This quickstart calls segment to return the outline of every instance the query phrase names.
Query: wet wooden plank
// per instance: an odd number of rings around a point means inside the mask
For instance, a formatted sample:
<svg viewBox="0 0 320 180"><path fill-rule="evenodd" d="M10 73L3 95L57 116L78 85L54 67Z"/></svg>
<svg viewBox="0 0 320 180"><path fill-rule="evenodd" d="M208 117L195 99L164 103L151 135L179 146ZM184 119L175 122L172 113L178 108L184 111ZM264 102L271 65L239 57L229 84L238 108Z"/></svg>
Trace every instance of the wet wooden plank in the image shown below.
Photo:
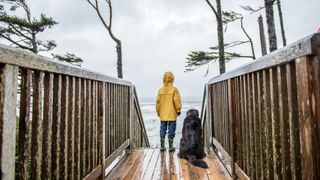
<svg viewBox="0 0 320 180"><path fill-rule="evenodd" d="M181 176L179 176L183 179L188 180L190 179L189 175L188 164L187 160L183 159L180 159L179 163L180 165L180 172Z"/></svg>
<svg viewBox="0 0 320 180"><path fill-rule="evenodd" d="M154 150L153 154L148 163L148 168L145 172L142 179L145 180L147 180L152 179L152 174L153 176L154 171L156 168L156 166L159 160L160 154L160 150L158 149L154 149Z"/></svg>
<svg viewBox="0 0 320 180"><path fill-rule="evenodd" d="M16 118L16 108L11 108L17 106L17 95L18 73L19 69L15 66L9 65L0 65L0 137L0 161L2 176L1 178L4 180L10 180L15 178L16 141L16 131L17 127Z"/></svg>
<svg viewBox="0 0 320 180"><path fill-rule="evenodd" d="M51 156L52 130L52 125L51 127L52 119L52 113L53 93L53 74L49 73L46 73L44 79L44 97L43 118L43 134L42 141L43 139L42 152L42 174L41 172L42 179L45 179L51 177L52 172L51 171L51 162L52 158Z"/></svg>
<svg viewBox="0 0 320 180"><path fill-rule="evenodd" d="M140 155L139 153L139 155L128 171L123 171L123 175L121 175L121 179L128 180L132 178L140 164L141 164L144 158L147 153L147 149L143 149L141 153Z"/></svg>
<svg viewBox="0 0 320 180"><path fill-rule="evenodd" d="M118 179L123 175L124 171L126 171L132 167L132 166L136 160L140 155L143 152L139 149L134 149L136 150L131 150L130 153L126 159L126 160L122 162L117 166L113 169L113 170L106 178L106 180L117 179Z"/></svg>
<svg viewBox="0 0 320 180"><path fill-rule="evenodd" d="M144 174L148 169L149 167L150 160L154 152L154 149L147 149L146 155L145 156L141 163L139 165L136 171L132 177L130 178L137 179L142 179Z"/></svg>
<svg viewBox="0 0 320 180"><path fill-rule="evenodd" d="M60 178L63 179L67 179L68 170L67 166L68 156L68 149L67 145L68 133L67 135L68 128L68 124L69 104L69 77L67 76L63 76L62 79L62 87L61 91L62 96L61 101L61 115L60 134L60 139L61 137L60 145L61 149L60 164Z"/></svg>
<svg viewBox="0 0 320 180"><path fill-rule="evenodd" d="M177 151L170 153L169 159L170 161L170 167L171 177L169 178L174 179L180 179L180 170L179 159L177 155L178 153L178 149L175 150Z"/></svg>
<svg viewBox="0 0 320 180"><path fill-rule="evenodd" d="M74 179L74 136L74 130L75 112L75 77L70 77L69 86L69 102L68 107L69 105L68 123L68 128L67 132L68 136L67 140L68 156L68 175L67 173L68 179Z"/></svg>
<svg viewBox="0 0 320 180"><path fill-rule="evenodd" d="M236 162L235 167L235 172L239 180L250 180L250 179L243 171L238 165Z"/></svg>
<svg viewBox="0 0 320 180"><path fill-rule="evenodd" d="M43 88L42 90L43 82L43 73L38 71L35 71L33 77L33 95L32 122L32 126L31 145L32 143L31 150L31 179L41 179L41 164L42 150L41 152L42 146L41 142L42 138L41 136L42 134L42 104Z"/></svg>
<svg viewBox="0 0 320 180"><path fill-rule="evenodd" d="M53 95L52 124L52 179L59 179L60 177L60 157L62 152L61 151L61 138L60 134L61 120L61 106L62 94L61 90L62 86L62 77L63 76L55 74L57 75L54 75L53 86Z"/></svg>
<svg viewBox="0 0 320 180"><path fill-rule="evenodd" d="M74 133L73 138L74 136L74 177L75 179L79 179L81 178L80 165L80 126L82 113L81 109L82 105L81 100L81 80L80 78L76 78L75 81L75 108L74 127Z"/></svg>
<svg viewBox="0 0 320 180"><path fill-rule="evenodd" d="M28 179L29 175L29 173L28 169L29 163L28 161L30 157L30 140L29 142L30 137L29 133L30 113L30 101L31 79L31 70L21 69L21 85L20 92L21 90L20 101L20 108L18 138L18 147L17 151L18 155L16 163L16 167L17 171L16 174L16 179Z"/></svg>
<svg viewBox="0 0 320 180"><path fill-rule="evenodd" d="M206 170L208 175L208 178L211 180L222 179L220 180L228 179L232 179L230 175L221 162L219 158L214 152L210 152L204 159L204 161L208 164L209 168Z"/></svg>
<svg viewBox="0 0 320 180"><path fill-rule="evenodd" d="M165 154L167 153L163 152L160 152L159 156L158 161L153 172L152 179L158 179L156 180L162 179L162 168L165 162L166 155Z"/></svg>

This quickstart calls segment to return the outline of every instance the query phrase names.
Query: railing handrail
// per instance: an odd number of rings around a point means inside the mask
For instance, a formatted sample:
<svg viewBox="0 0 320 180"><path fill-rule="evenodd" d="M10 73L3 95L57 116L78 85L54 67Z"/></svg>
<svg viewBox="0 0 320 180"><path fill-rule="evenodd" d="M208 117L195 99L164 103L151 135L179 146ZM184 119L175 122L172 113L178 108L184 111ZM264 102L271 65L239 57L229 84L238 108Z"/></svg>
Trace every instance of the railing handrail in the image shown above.
<svg viewBox="0 0 320 180"><path fill-rule="evenodd" d="M106 168L110 166L114 160L126 153L129 146L137 144L137 147L148 147L149 143L135 87L128 81L112 77L70 64L61 62L22 50L9 47L0 44L0 125L1 136L0 145L5 151L0 155L2 179L12 179L17 178L21 179L51 177L57 178L62 177L70 179L96 179L105 175ZM21 103L17 109L17 99ZM136 128L132 135L129 131Z"/></svg>
<svg viewBox="0 0 320 180"><path fill-rule="evenodd" d="M205 87L204 96L202 107L203 136L207 147L209 145L219 152L222 162L234 178L247 179L277 179L283 177L294 179L319 179L319 164L320 160L319 151L319 136L320 128L316 125L320 117L320 40L320 32L309 36L260 58L244 66L211 79Z"/></svg>
<svg viewBox="0 0 320 180"><path fill-rule="evenodd" d="M143 118L139 102L136 90L136 89L133 85L134 93L134 102L137 112L138 116L138 120L141 126L142 130L142 134L147 146L149 147L150 145L149 140L147 136L147 132L145 127Z"/></svg>
<svg viewBox="0 0 320 180"><path fill-rule="evenodd" d="M313 55L317 53L317 50L320 46L320 33L315 33L295 42L292 43L282 48L272 52L264 56L260 57L255 60L244 65L240 67L228 72L215 77L209 80L209 84L211 84L219 82L242 75L260 70L292 61L298 58L308 55Z"/></svg>
<svg viewBox="0 0 320 180"><path fill-rule="evenodd" d="M43 71L60 74L65 75L69 75L77 77L113 83L122 85L131 86L132 84L131 82L121 79L109 76L81 67L73 65L69 63L64 62L60 62L53 59L36 54L23 50L16 48L11 47L1 44L0 45L0 53L1 57L0 59L0 63L15 65L20 67Z"/></svg>

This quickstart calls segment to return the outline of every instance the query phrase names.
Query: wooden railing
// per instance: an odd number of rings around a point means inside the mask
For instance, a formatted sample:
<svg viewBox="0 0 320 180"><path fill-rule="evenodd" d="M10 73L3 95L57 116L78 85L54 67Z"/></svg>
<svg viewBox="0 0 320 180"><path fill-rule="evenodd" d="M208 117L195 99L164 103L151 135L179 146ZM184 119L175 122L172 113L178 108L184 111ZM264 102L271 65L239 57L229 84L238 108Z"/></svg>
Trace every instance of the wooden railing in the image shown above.
<svg viewBox="0 0 320 180"><path fill-rule="evenodd" d="M314 34L299 41L260 58L249 64L230 72L221 75L210 80L206 87L204 98L202 118L204 126L204 136L207 147L212 145L218 153L226 167L233 176L242 179L320 179L320 34Z"/></svg>
<svg viewBox="0 0 320 180"><path fill-rule="evenodd" d="M96 179L105 175L105 169L130 146L145 146L149 145L134 87L130 82L114 78L71 65L55 62L46 58L19 50L0 45L0 151L1 179Z"/></svg>

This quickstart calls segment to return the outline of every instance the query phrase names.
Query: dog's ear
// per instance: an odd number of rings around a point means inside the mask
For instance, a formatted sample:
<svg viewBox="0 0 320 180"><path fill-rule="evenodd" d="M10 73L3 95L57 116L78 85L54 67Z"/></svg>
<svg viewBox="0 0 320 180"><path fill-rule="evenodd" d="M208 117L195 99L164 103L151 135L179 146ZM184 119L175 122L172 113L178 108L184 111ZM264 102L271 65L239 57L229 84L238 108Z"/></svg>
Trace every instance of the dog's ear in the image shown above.
<svg viewBox="0 0 320 180"><path fill-rule="evenodd" d="M196 110L195 109L197 117L199 117L199 112L200 111Z"/></svg>

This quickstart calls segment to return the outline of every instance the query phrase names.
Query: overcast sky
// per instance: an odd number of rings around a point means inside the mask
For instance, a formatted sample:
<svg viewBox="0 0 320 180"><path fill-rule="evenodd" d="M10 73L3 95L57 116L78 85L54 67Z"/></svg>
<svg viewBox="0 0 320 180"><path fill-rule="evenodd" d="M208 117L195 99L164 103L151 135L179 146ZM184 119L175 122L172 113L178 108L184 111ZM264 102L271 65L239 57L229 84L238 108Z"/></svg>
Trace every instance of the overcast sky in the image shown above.
<svg viewBox="0 0 320 180"><path fill-rule="evenodd" d="M114 34L122 41L123 49L123 64L124 78L133 82L137 89L139 97L151 97L156 96L157 91L162 85L162 76L165 71L172 71L176 77L175 86L179 88L181 96L202 96L204 84L211 78L218 75L218 64L210 64L210 71L208 77L204 78L207 65L191 73L184 73L185 59L191 50L207 50L209 46L217 45L216 21L213 13L207 5L204 0L113 0L114 15L113 24ZM57 53L70 52L84 58L84 67L112 76L116 76L116 59L115 44L109 37L106 30L102 26L94 11L85 0L27 0L32 12L36 16L43 13L54 18L59 24L41 34L39 38L56 40L58 46L53 52ZM288 44L315 32L320 25L320 0L282 0L283 15ZM259 13L251 14L242 10L238 5L250 5L255 8L263 5L263 0L222 0L222 8L226 10L233 10L244 14L245 18L244 23L253 39L257 56L261 56L257 20ZM239 27L239 23L234 23L228 27L225 37L225 43L246 38ZM228 70L248 62L248 60L237 60L226 65ZM275 11L278 37L278 46L282 47L277 11ZM248 45L243 45L236 50L245 54L250 53Z"/></svg>

